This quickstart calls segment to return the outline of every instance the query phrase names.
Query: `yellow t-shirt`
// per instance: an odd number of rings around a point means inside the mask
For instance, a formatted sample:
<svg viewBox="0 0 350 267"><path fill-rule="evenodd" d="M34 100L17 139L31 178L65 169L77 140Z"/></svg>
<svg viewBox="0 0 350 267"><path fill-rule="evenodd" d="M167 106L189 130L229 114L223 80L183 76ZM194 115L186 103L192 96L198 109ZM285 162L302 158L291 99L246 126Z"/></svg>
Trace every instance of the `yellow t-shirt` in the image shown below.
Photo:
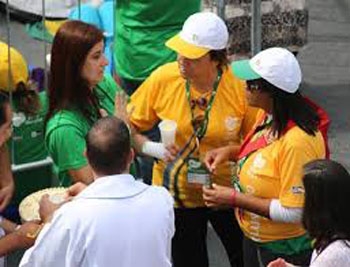
<svg viewBox="0 0 350 267"><path fill-rule="evenodd" d="M138 130L143 131L151 129L154 124L160 120L169 119L177 122L176 144L181 148L184 146L194 131L191 124L191 110L186 96L185 85L185 80L181 77L177 62L173 62L160 67L152 73L150 77L138 88L131 98L131 103L135 108L131 118L131 122ZM245 135L252 127L255 121L257 109L248 108L244 92L245 84L244 82L234 77L229 68L226 68L223 72L213 104L212 108L209 114L209 122L206 134L201 141L199 151L195 154L202 159L207 151L222 146L241 142L241 134ZM187 183L187 167L183 166L179 176L178 183L175 185L178 189L179 197L185 207L200 207L204 205L201 186L193 186ZM231 185L231 169L227 163L220 170L220 175L213 177L213 181L222 185ZM153 184L158 185L163 185L163 172L165 168L164 162L160 161L154 165L153 172ZM191 87L191 97L196 99L202 95L195 89ZM174 195L174 180L171 176L170 187L170 191ZM197 108L194 111L195 115L205 113Z"/></svg>
<svg viewBox="0 0 350 267"><path fill-rule="evenodd" d="M325 150L324 141L321 133L317 131L316 136L309 135L297 126L295 126L279 139L263 148L259 149L251 154L243 165L240 174L240 184L244 193L267 199L279 199L281 203L284 207L303 207L304 201L304 189L302 181L302 169L304 164L313 160L325 157ZM241 227L246 236L258 242L266 242L292 238L303 235L305 232L301 224L285 223L275 222L259 215L240 209L236 209L236 215Z"/></svg>

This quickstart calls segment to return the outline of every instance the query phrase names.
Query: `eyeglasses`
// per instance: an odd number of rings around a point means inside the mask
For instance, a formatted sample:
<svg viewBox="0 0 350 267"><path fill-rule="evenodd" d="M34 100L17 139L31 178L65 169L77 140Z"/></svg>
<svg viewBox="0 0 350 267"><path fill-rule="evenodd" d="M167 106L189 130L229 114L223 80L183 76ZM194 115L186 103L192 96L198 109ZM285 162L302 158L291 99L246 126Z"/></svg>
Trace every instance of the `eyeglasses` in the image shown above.
<svg viewBox="0 0 350 267"><path fill-rule="evenodd" d="M247 90L252 92L259 91L260 89L260 85L256 83L251 83L247 82L246 90L247 88Z"/></svg>
<svg viewBox="0 0 350 267"><path fill-rule="evenodd" d="M191 99L191 109L194 109L197 105L199 109L204 110L207 108L208 104L208 100L204 97L201 97L197 99Z"/></svg>

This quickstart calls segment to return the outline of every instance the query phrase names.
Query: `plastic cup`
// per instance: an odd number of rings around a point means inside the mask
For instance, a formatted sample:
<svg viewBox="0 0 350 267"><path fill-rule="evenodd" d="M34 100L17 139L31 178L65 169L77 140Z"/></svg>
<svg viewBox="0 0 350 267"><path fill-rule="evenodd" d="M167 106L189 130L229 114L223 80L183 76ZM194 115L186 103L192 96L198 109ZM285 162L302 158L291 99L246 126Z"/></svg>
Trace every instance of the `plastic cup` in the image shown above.
<svg viewBox="0 0 350 267"><path fill-rule="evenodd" d="M60 203L64 202L65 199L63 194L56 194L52 195L49 195L49 199L52 203L57 204L62 204Z"/></svg>
<svg viewBox="0 0 350 267"><path fill-rule="evenodd" d="M170 145L175 144L175 136L177 127L177 123L175 121L169 120L165 120L161 121L158 127L159 127L161 136L162 143L166 146Z"/></svg>

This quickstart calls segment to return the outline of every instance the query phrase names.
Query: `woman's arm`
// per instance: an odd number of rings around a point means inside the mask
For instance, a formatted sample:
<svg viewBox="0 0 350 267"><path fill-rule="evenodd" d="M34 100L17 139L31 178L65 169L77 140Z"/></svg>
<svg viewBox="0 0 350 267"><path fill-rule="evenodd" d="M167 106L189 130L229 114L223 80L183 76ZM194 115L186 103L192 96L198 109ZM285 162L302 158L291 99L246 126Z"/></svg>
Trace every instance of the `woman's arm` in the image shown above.
<svg viewBox="0 0 350 267"><path fill-rule="evenodd" d="M266 199L257 197L250 195L244 194L237 191L233 188L213 184L211 188L203 187L203 197L205 204L209 207L215 207L224 205L238 207L263 216L269 218L269 215L271 199Z"/></svg>
<svg viewBox="0 0 350 267"><path fill-rule="evenodd" d="M27 222L20 227L19 230L7 235L0 239L0 257L7 255L7 254L12 252L17 249L26 248L27 248L31 247L34 243L35 239L37 235L41 229L41 225L35 222Z"/></svg>
<svg viewBox="0 0 350 267"><path fill-rule="evenodd" d="M301 221L302 208L291 208L282 206L278 199L270 199L262 198L246 194L241 193L232 188L217 185L213 184L212 188L203 187L203 197L206 205L210 207L214 207L223 205L227 205L241 208L254 213L265 217L277 222L293 223L297 223Z"/></svg>
<svg viewBox="0 0 350 267"><path fill-rule="evenodd" d="M12 174L11 170L11 166L9 154L8 149L6 145L3 145L0 149L0 211L3 211L9 203L12 197L14 190L14 183Z"/></svg>
<svg viewBox="0 0 350 267"><path fill-rule="evenodd" d="M72 183L81 182L87 185L93 182L93 173L91 167L88 165L77 169L72 169L68 170L68 173L72 179Z"/></svg>

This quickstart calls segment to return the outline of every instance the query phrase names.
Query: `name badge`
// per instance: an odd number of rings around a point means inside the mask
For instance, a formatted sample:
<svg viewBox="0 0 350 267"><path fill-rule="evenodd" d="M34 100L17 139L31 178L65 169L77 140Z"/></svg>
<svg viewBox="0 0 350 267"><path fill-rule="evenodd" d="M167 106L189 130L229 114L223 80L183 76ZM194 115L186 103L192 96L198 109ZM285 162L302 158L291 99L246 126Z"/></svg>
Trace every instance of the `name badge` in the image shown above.
<svg viewBox="0 0 350 267"><path fill-rule="evenodd" d="M190 158L188 161L187 166L187 182L193 184L207 185L210 184L210 174L208 171L198 159L194 158Z"/></svg>

